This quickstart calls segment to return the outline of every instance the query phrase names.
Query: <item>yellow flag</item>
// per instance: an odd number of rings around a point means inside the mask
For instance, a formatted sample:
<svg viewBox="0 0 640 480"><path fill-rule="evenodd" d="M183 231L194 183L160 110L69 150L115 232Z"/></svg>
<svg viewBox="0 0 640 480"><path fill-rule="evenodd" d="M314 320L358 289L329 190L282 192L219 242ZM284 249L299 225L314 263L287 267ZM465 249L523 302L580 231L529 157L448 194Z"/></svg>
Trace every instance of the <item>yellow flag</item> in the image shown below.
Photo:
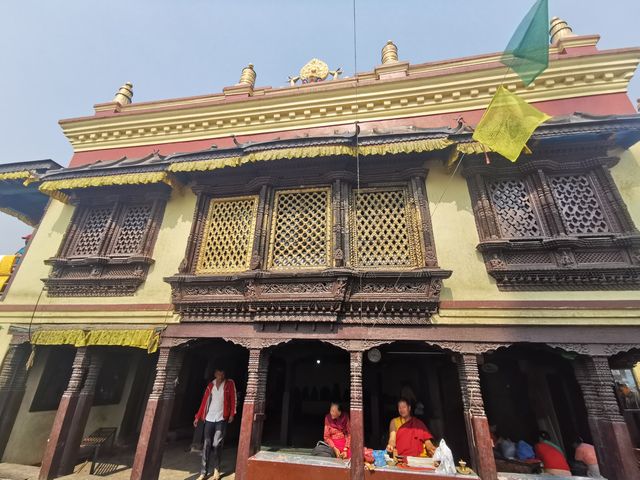
<svg viewBox="0 0 640 480"><path fill-rule="evenodd" d="M498 153L513 162L518 159L528 140L539 125L551 117L530 105L524 100L500 86L476 128L473 135L473 139L483 144L490 150Z"/></svg>

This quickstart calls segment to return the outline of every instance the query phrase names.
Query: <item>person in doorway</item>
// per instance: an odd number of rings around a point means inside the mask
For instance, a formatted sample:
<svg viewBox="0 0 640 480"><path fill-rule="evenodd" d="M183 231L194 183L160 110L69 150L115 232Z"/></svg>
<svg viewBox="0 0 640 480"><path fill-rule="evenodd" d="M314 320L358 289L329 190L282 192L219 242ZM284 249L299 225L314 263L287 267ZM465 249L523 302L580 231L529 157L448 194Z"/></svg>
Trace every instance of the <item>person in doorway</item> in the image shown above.
<svg viewBox="0 0 640 480"><path fill-rule="evenodd" d="M395 455L404 456L425 456L432 457L436 447L433 443L433 436L422 421L412 416L410 402L403 398L399 400L397 405L399 416L391 420L389 427L389 439L386 450Z"/></svg>
<svg viewBox="0 0 640 480"><path fill-rule="evenodd" d="M330 406L330 412L325 416L324 423L324 441L328 446L332 448L337 458L347 459L351 458L350 443L351 436L350 432L349 415L343 412L340 404L336 402L332 402Z"/></svg>
<svg viewBox="0 0 640 480"><path fill-rule="evenodd" d="M539 431L539 440L535 447L536 457L542 461L544 470L544 473L556 476L570 476L572 475L564 453L560 447L551 441L548 432L544 431Z"/></svg>
<svg viewBox="0 0 640 480"><path fill-rule="evenodd" d="M193 425L197 427L199 421L205 422L204 429L204 442L202 452L202 460L200 474L197 480L204 480L208 476L210 460L213 465L213 480L220 480L220 469L221 455L227 424L233 422L236 412L236 404L237 400L235 384L232 379L226 379L224 368L218 367L214 373L214 380L206 387L199 410L196 414ZM210 458L213 448L213 459Z"/></svg>
<svg viewBox="0 0 640 480"><path fill-rule="evenodd" d="M575 450L575 453L574 457L577 462L581 462L585 464L587 468L587 475L591 478L602 478L600 473L599 466L594 446L583 441L579 436L573 446Z"/></svg>

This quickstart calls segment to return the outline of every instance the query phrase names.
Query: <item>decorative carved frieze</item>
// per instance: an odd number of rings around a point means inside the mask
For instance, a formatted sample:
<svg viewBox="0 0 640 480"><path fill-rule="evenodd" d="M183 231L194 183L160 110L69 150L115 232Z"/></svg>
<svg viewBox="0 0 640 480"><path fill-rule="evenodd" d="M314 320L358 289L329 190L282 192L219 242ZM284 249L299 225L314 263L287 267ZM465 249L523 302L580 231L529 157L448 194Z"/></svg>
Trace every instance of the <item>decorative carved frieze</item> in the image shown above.
<svg viewBox="0 0 640 480"><path fill-rule="evenodd" d="M177 275L166 280L172 284L173 300L176 309L186 321L264 322L317 322L358 321L365 317L367 322L399 324L427 323L430 316L437 310L443 279L450 273L439 269L425 269L406 272L383 272L362 278L353 270L341 269L307 273L293 277L264 274L242 279L229 280L225 277Z"/></svg>

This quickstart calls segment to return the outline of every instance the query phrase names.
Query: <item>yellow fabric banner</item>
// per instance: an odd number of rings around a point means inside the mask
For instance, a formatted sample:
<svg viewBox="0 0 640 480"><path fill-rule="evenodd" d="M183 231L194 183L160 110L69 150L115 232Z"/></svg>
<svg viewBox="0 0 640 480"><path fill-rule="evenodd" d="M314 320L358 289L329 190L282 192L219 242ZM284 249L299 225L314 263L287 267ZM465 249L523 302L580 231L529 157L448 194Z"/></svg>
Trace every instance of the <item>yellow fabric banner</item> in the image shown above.
<svg viewBox="0 0 640 480"><path fill-rule="evenodd" d="M537 127L551 117L530 105L524 100L500 86L476 128L472 139L485 145L488 150L496 152L513 162L517 160L529 139Z"/></svg>
<svg viewBox="0 0 640 480"><path fill-rule="evenodd" d="M157 351L160 341L160 332L156 330L133 330L99 329L86 331L78 329L72 330L40 330L33 333L31 340L32 345L72 345L76 347L95 346L117 346L138 348L145 349L149 354Z"/></svg>

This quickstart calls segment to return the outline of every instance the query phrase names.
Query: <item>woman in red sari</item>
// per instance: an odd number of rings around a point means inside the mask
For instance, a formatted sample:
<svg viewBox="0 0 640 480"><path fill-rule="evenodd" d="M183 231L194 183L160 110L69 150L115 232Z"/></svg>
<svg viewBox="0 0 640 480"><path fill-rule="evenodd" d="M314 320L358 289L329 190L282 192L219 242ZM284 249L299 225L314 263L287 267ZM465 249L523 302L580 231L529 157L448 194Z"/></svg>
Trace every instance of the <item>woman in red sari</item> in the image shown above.
<svg viewBox="0 0 640 480"><path fill-rule="evenodd" d="M351 458L350 443L351 437L350 433L349 416L345 413L343 413L340 404L333 402L330 407L330 412L325 416L324 427L324 442L328 444L333 450L337 458L347 459Z"/></svg>
<svg viewBox="0 0 640 480"><path fill-rule="evenodd" d="M411 416L411 406L408 400L401 398L398 402L398 410L399 416L391 420L389 428L389 442L386 449L391 453L401 456L425 456L432 457L435 450L435 446L432 441L433 437L424 423L417 418Z"/></svg>

